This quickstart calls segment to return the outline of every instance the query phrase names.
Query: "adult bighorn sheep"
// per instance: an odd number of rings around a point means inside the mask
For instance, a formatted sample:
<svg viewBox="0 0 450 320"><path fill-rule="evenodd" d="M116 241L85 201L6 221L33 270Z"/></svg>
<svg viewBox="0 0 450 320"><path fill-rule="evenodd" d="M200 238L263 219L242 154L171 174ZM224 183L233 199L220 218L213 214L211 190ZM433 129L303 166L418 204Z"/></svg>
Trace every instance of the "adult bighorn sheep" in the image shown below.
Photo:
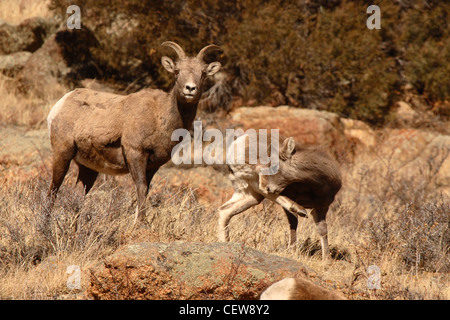
<svg viewBox="0 0 450 320"><path fill-rule="evenodd" d="M337 163L325 152L317 148L303 146L295 142L292 137L284 139L280 137L279 166L277 173L272 175L261 175L261 164L251 164L246 160L246 164L235 164L229 165L231 172L231 179L235 190L231 198L219 208L218 232L220 241L229 241L228 223L232 217L258 204L265 198L281 205L286 213L290 227L290 245L294 244L296 240L296 233L298 222L297 216L307 217L306 209L312 209L311 214L315 223L321 242L323 259L326 260L329 256L327 233L326 215L330 206L341 187L341 175ZM230 147L235 147L241 143L245 143L247 154L249 145L247 136L243 135L237 139ZM269 144L271 139L267 138Z"/></svg>
<svg viewBox="0 0 450 320"><path fill-rule="evenodd" d="M175 75L175 83L170 92L154 89L145 89L125 96L86 89L77 89L68 93L56 103L50 112L47 120L53 155L52 180L48 194L50 208L53 206L58 190L62 183L72 160L79 166L78 181L82 181L86 195L93 185L99 173L117 175L130 173L136 186L137 194L137 205L134 223L145 220L144 202L153 176L160 167L170 159L172 148L178 143L171 140L171 134L175 129L184 128L189 130L195 117L199 100L202 93L202 85L206 77L214 74L222 67L219 62L206 63L202 60L206 54L221 48L212 44L201 49L196 57L188 57L179 45L168 40L161 45L173 49L179 57L175 62L167 56L162 56L161 63L167 71Z"/></svg>

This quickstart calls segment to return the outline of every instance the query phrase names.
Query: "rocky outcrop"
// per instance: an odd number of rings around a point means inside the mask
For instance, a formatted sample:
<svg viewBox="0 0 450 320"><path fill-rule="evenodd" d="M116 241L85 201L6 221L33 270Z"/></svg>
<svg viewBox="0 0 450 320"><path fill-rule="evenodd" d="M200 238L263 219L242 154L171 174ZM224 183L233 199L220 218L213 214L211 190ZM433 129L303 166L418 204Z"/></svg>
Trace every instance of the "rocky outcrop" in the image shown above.
<svg viewBox="0 0 450 320"><path fill-rule="evenodd" d="M19 89L23 92L33 91L38 96L44 96L49 87L57 83L64 84L70 88L77 84L81 80L87 78L94 78L97 74L97 70L95 65L92 61L90 49L98 44L94 35L87 29L72 30L66 29L60 30L50 36L40 48L29 58L17 77L19 84Z"/></svg>
<svg viewBox="0 0 450 320"><path fill-rule="evenodd" d="M295 108L287 106L275 107L277 108L261 106L262 107L244 107L236 109L231 113L230 124L236 127L240 127L244 130L251 129L279 129L279 134L285 136L292 137L299 142L308 145L321 145L334 153L337 158L345 158L348 151L349 144L344 134L344 127L340 122L340 118L337 114L323 111Z"/></svg>
<svg viewBox="0 0 450 320"><path fill-rule="evenodd" d="M265 288L272 283L286 277L307 277L312 272L297 261L290 259L263 253L235 243L190 243L177 242L169 244L159 243L141 243L125 246L106 259L102 265L90 270L90 283L87 293L89 297L96 299L256 299Z"/></svg>
<svg viewBox="0 0 450 320"><path fill-rule="evenodd" d="M52 88L57 85L66 87L70 89L76 86L82 86L81 81L87 78L96 78L99 74L99 70L92 58L91 49L98 45L97 39L91 31L85 28L70 30L63 27L57 30L59 23L52 19L38 17L25 20L16 26L0 20L0 72L18 81L13 87L18 89L18 93L30 93L39 98L48 97Z"/></svg>
<svg viewBox="0 0 450 320"><path fill-rule="evenodd" d="M34 52L41 47L47 37L56 30L56 25L55 21L38 17L25 20L18 25L13 25L0 20L0 54L5 55L17 52L24 51Z"/></svg>
<svg viewBox="0 0 450 320"><path fill-rule="evenodd" d="M434 193L442 192L448 197L450 197L450 136L438 134L434 132L408 128L403 129L391 129L380 135L380 142L376 154L359 154L357 161L358 165L364 165L382 174L386 174L392 183L397 183L401 180L410 186L414 185L416 189L427 188Z"/></svg>
<svg viewBox="0 0 450 320"><path fill-rule="evenodd" d="M400 123L398 124L403 124L412 123L419 118L419 116L418 112L414 111L410 105L407 102L403 101L399 101L396 103L395 118L396 122Z"/></svg>
<svg viewBox="0 0 450 320"><path fill-rule="evenodd" d="M347 146L351 146L355 148L363 151L367 151L376 146L377 142L377 136L374 130L370 128L367 124L362 121L358 120L344 118L340 118L340 121L343 126L345 138L348 140ZM360 150L353 150L354 153L356 153Z"/></svg>

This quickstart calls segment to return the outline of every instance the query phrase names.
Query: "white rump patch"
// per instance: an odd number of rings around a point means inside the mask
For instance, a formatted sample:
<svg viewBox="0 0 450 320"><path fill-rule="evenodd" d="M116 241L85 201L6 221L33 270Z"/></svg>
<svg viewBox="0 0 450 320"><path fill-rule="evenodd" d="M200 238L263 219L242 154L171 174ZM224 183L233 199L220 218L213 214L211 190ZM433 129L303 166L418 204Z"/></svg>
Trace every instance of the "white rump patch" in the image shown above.
<svg viewBox="0 0 450 320"><path fill-rule="evenodd" d="M47 118L47 122L48 126L49 136L51 135L51 124L52 122L60 111L65 102L68 97L73 91L70 91L70 92L64 95L51 109Z"/></svg>

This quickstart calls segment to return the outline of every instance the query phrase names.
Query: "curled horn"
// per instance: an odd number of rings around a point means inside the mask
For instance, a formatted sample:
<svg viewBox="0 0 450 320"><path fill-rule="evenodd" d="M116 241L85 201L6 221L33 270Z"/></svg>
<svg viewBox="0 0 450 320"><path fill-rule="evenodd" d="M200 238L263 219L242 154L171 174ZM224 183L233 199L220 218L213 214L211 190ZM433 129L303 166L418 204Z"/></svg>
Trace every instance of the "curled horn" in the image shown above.
<svg viewBox="0 0 450 320"><path fill-rule="evenodd" d="M204 56L208 53L212 51L219 50L220 50L220 47L216 45L212 44L205 46L204 48L200 50L197 56L197 57L199 60L203 60Z"/></svg>
<svg viewBox="0 0 450 320"><path fill-rule="evenodd" d="M171 41L166 41L162 43L161 46L169 47L173 49L177 54L180 60L183 59L187 58L186 57L184 50L176 43Z"/></svg>

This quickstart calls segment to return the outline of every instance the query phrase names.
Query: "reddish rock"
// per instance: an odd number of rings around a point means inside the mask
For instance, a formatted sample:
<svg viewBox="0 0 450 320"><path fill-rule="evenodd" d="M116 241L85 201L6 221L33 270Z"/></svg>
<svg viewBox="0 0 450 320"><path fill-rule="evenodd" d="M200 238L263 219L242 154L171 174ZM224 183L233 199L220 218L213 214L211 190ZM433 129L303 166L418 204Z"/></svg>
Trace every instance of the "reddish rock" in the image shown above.
<svg viewBox="0 0 450 320"><path fill-rule="evenodd" d="M244 107L236 109L231 113L230 125L246 130L251 128L256 130L261 129L279 129L279 134L287 137L291 136L297 141L306 145L315 145L322 146L333 154L340 160L348 158L350 150L350 145L344 133L344 127L341 123L338 115L330 112L296 108L286 106L274 107L262 107Z"/></svg>
<svg viewBox="0 0 450 320"><path fill-rule="evenodd" d="M104 264L90 270L90 285L87 291L88 296L97 299L256 299L263 290L271 283L286 277L298 276L305 277L309 271L297 261L273 255L262 253L235 243L184 243L176 242L171 244L157 243L140 243L123 247L111 256L105 259Z"/></svg>

